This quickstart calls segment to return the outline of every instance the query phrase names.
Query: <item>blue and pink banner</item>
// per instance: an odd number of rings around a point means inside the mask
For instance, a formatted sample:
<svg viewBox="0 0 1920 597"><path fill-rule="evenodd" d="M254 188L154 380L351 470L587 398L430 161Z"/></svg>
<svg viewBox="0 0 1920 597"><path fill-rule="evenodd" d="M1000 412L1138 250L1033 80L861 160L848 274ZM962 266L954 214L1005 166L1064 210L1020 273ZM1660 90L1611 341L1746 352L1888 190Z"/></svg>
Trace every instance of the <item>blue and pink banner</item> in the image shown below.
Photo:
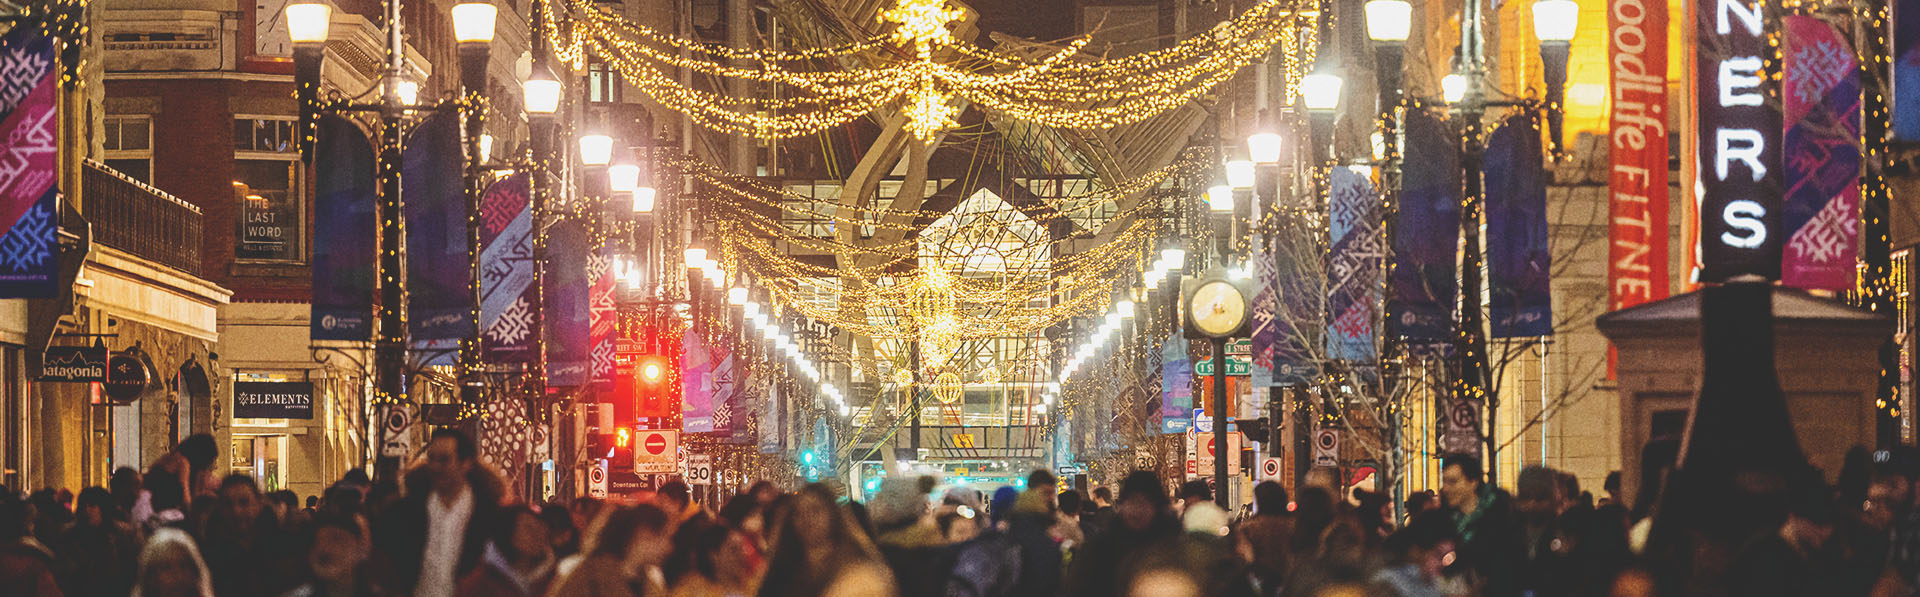
<svg viewBox="0 0 1920 597"><path fill-rule="evenodd" d="M682 336L681 371L683 395L682 408L683 429L689 433L713 432L716 428L714 418L717 407L733 394L735 378L734 358L725 347L709 345L697 334L690 330Z"/></svg>
<svg viewBox="0 0 1920 597"><path fill-rule="evenodd" d="M1416 109L1407 112L1405 135L1407 145L1403 168L1402 188L1392 240L1394 263L1391 278L1389 328L1392 334L1415 341L1442 341L1451 338L1453 313L1459 291L1456 271L1462 186L1458 138L1445 121L1428 111Z"/></svg>
<svg viewBox="0 0 1920 597"><path fill-rule="evenodd" d="M1267 387L1275 385L1274 380L1275 355L1279 339L1279 327L1282 322L1276 321L1276 313L1279 308L1278 284L1275 259L1271 251L1273 245L1265 241L1261 235L1255 234L1251 244L1255 252L1252 261L1254 285L1252 328L1250 343L1250 353L1252 368L1250 380L1256 387Z"/></svg>
<svg viewBox="0 0 1920 597"><path fill-rule="evenodd" d="M587 275L590 282L589 298L590 336L592 367L591 377L594 387L611 392L614 380L615 333L618 327L618 315L615 304L615 281L612 250L604 246L594 251L588 263Z"/></svg>
<svg viewBox="0 0 1920 597"><path fill-rule="evenodd" d="M57 66L54 57L54 39L41 34L36 26L17 26L0 39L0 232L0 298L48 298L56 296L59 259L57 240L58 226L56 79Z"/></svg>
<svg viewBox="0 0 1920 597"><path fill-rule="evenodd" d="M551 387L584 386L592 380L593 348L591 343L590 284L587 265L593 252L589 246L588 232L583 222L569 218L554 224L548 228L546 247L549 266L543 279L545 343L547 384Z"/></svg>
<svg viewBox="0 0 1920 597"><path fill-rule="evenodd" d="M313 235L310 335L312 340L366 341L371 338L377 237L375 153L366 134L354 123L338 116L324 115L316 122L316 144L314 150L315 193L315 229L329 233Z"/></svg>
<svg viewBox="0 0 1920 597"><path fill-rule="evenodd" d="M1861 225L1859 177L1862 161L1860 144L1862 93L1859 70L1851 44L1834 27L1812 16L1789 16L1784 19L1785 36L1782 75L1784 196L1781 220L1786 242L1782 253L1781 280L1787 286L1838 291L1853 289Z"/></svg>
<svg viewBox="0 0 1920 597"><path fill-rule="evenodd" d="M1533 111L1512 115L1488 139L1483 162L1489 294L1489 324L1492 338L1552 336L1549 244L1546 207L1546 175L1540 127Z"/></svg>
<svg viewBox="0 0 1920 597"><path fill-rule="evenodd" d="M535 274L529 177L523 173L493 182L481 196L481 356L486 363L534 363L537 349L534 341L536 306L539 300L538 289L534 286Z"/></svg>
<svg viewBox="0 0 1920 597"><path fill-rule="evenodd" d="M1373 363L1376 358L1376 326L1382 298L1381 280L1384 255L1381 200L1366 169L1357 167L1335 167L1330 172L1329 183L1328 327L1326 331L1327 358L1355 363Z"/></svg>
<svg viewBox="0 0 1920 597"><path fill-rule="evenodd" d="M1191 426L1192 394L1192 367L1187 350L1187 341L1176 329L1161 345L1162 376L1162 392L1160 413L1161 417L1161 433L1183 433Z"/></svg>
<svg viewBox="0 0 1920 597"><path fill-rule="evenodd" d="M471 288L462 148L458 117L452 114L435 114L424 119L411 134L402 153L402 196L405 209L409 332L414 348L428 365L453 365L457 360L460 340L472 336L473 293Z"/></svg>
<svg viewBox="0 0 1920 597"><path fill-rule="evenodd" d="M1892 50L1891 79L1892 96L1891 113L1893 138L1904 142L1920 142L1920 0L1892 0L1892 17L1890 21Z"/></svg>

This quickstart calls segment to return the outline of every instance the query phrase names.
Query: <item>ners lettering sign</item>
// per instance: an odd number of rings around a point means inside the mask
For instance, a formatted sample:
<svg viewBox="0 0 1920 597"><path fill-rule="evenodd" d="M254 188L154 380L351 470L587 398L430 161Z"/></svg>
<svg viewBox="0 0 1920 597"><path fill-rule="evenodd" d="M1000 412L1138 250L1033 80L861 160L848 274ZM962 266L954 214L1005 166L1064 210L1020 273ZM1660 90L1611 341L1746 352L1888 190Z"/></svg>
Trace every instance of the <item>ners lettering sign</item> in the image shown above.
<svg viewBox="0 0 1920 597"><path fill-rule="evenodd" d="M1719 282L1750 273L1771 280L1779 278L1781 258L1780 209L1781 198L1780 167L1782 124L1778 95L1767 91L1775 84L1764 70L1764 56L1771 52L1764 27L1763 3L1759 0L1695 0L1697 28L1697 156L1701 189L1699 202L1702 281Z"/></svg>

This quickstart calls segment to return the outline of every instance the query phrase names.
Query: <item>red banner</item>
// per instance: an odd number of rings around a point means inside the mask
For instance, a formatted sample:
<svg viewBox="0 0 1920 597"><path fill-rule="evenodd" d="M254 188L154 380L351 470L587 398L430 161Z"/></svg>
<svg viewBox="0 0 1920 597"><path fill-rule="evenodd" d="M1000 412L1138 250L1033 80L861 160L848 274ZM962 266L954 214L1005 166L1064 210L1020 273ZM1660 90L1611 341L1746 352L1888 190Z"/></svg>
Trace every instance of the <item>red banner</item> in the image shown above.
<svg viewBox="0 0 1920 597"><path fill-rule="evenodd" d="M1781 223L1785 242L1781 282L1792 287L1840 291L1853 288L1860 231L1861 106L1862 92L1859 69L1851 43L1832 26L1812 16L1790 16L1784 19L1785 43L1782 80L1784 195Z"/></svg>
<svg viewBox="0 0 1920 597"><path fill-rule="evenodd" d="M1668 296L1668 148L1666 76L1668 14L1665 0L1609 0L1609 62L1611 70L1613 108L1610 125L1609 267L1608 272L1610 310L1619 310ZM1609 351L1609 374L1611 378L1613 357Z"/></svg>

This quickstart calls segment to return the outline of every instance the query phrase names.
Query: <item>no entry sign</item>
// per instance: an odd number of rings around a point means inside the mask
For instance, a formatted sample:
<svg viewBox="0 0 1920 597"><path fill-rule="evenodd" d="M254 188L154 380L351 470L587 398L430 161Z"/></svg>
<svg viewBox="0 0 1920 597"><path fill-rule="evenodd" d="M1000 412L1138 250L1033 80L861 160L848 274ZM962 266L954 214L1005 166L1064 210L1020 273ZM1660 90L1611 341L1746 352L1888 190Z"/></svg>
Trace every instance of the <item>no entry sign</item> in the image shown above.
<svg viewBox="0 0 1920 597"><path fill-rule="evenodd" d="M674 473L678 467L677 445L679 432L675 430L637 430L635 457L636 473Z"/></svg>

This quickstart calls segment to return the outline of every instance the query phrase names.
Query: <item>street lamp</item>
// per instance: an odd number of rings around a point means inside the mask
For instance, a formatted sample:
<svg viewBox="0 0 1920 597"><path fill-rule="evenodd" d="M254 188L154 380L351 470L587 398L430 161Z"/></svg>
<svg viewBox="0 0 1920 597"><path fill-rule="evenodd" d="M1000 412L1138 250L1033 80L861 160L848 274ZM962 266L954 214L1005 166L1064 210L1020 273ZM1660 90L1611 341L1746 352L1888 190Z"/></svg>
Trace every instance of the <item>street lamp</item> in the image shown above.
<svg viewBox="0 0 1920 597"><path fill-rule="evenodd" d="M1468 89L1468 81L1465 75L1456 72L1443 76L1441 83L1443 100L1448 104L1460 104L1464 99Z"/></svg>
<svg viewBox="0 0 1920 597"><path fill-rule="evenodd" d="M1255 186L1255 161L1247 159L1234 159L1227 161L1224 165L1225 176L1230 187L1236 189L1249 189Z"/></svg>
<svg viewBox="0 0 1920 597"><path fill-rule="evenodd" d="M1270 118L1266 111L1262 110L1258 120L1258 127L1247 139L1247 149L1249 158L1252 162L1260 164L1274 164L1279 162L1283 149L1283 137L1273 130Z"/></svg>
<svg viewBox="0 0 1920 597"><path fill-rule="evenodd" d="M1376 42L1404 43L1409 37L1411 26L1411 4L1406 0L1369 0L1364 6L1367 33L1370 39Z"/></svg>
<svg viewBox="0 0 1920 597"><path fill-rule="evenodd" d="M613 140L609 136L602 134L588 134L579 138L580 159L583 164L589 166L605 166L610 163L613 145Z"/></svg>
<svg viewBox="0 0 1920 597"><path fill-rule="evenodd" d="M1206 198L1211 211L1217 214L1232 212L1234 206L1233 187L1225 183L1219 183L1209 187L1206 192Z"/></svg>
<svg viewBox="0 0 1920 597"><path fill-rule="evenodd" d="M610 165L607 169L608 187L613 193L633 193L639 187L640 167L636 164L623 162Z"/></svg>
<svg viewBox="0 0 1920 597"><path fill-rule="evenodd" d="M1332 127L1340 101L1343 80L1337 75L1322 71L1303 76L1301 83L1302 102L1309 113L1310 135L1314 149L1314 158L1317 164L1332 160Z"/></svg>
<svg viewBox="0 0 1920 597"><path fill-rule="evenodd" d="M1564 99L1571 42L1577 30L1579 6L1574 0L1538 0L1532 6L1535 34L1539 38L1548 111L1547 115L1551 153L1556 157L1561 154L1564 117Z"/></svg>
<svg viewBox="0 0 1920 597"><path fill-rule="evenodd" d="M450 11L461 67L461 78L469 93L477 94L485 91L487 58L495 33L497 7L490 3L466 2L454 5Z"/></svg>
<svg viewBox="0 0 1920 597"><path fill-rule="evenodd" d="M532 116L550 116L557 112L562 94L562 85L550 72L543 68L536 66L532 74L523 84L525 110Z"/></svg>

